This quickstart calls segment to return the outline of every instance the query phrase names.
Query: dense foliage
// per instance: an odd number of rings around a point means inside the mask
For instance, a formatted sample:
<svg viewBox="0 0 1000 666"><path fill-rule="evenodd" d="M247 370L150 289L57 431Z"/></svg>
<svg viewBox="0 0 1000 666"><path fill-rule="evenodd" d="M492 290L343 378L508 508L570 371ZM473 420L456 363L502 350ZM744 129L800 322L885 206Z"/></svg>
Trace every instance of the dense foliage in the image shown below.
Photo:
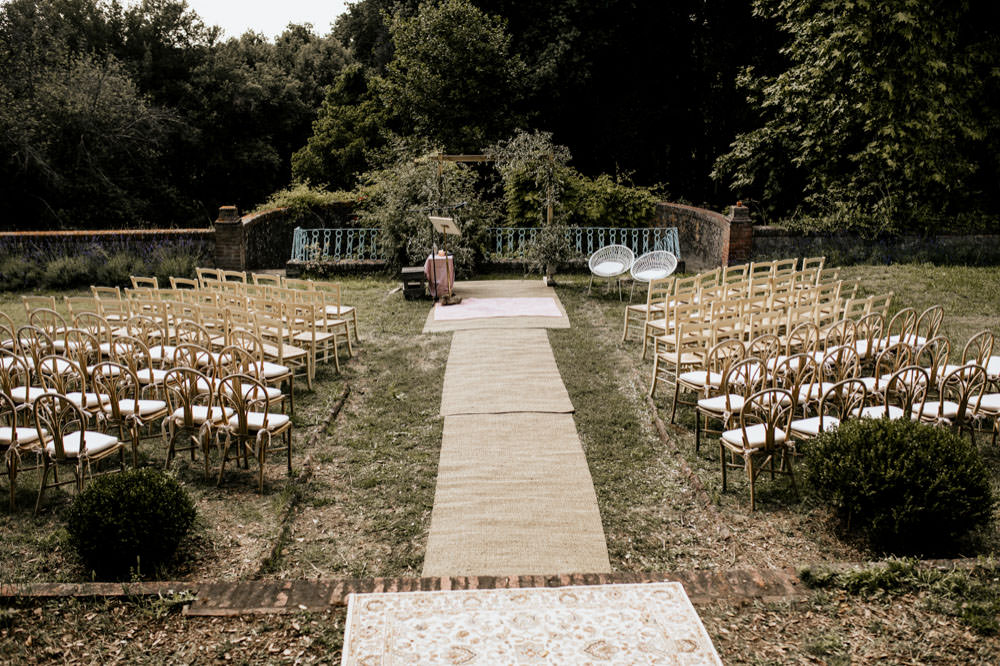
<svg viewBox="0 0 1000 666"><path fill-rule="evenodd" d="M193 524L196 516L194 503L175 478L159 470L145 468L127 470L121 473L96 478L74 501L67 513L66 519L70 540L85 565L101 577L121 578L134 574L149 574L172 559L178 546Z"/></svg>
<svg viewBox="0 0 1000 666"><path fill-rule="evenodd" d="M997 121L982 115L983 77L981 67L989 49L969 23L970 2L930 3L919 0L856 0L839 4L819 0L755 0L756 15L776 21L789 39L781 51L790 65L774 77L747 69L741 80L763 112L764 125L738 136L730 152L718 159L716 174L730 180L737 191L758 196L772 212L782 212L801 204L804 215L833 219L835 227L856 226L875 234L936 225L945 217L978 209L985 184L996 194L995 157L988 158L997 138L987 130ZM995 90L997 71L987 73Z"/></svg>
<svg viewBox="0 0 1000 666"><path fill-rule="evenodd" d="M809 484L817 497L833 509L847 530L861 536L878 550L896 554L954 555L959 547L956 540L990 521L993 513L993 498L987 470L975 447L966 439L943 428L925 425L907 420L854 419L810 442L806 454Z"/></svg>
<svg viewBox="0 0 1000 666"><path fill-rule="evenodd" d="M296 182L328 190L353 190L369 175L395 163L400 143L453 153L478 153L525 128L573 151L574 165L559 172L564 224L633 225L646 216L652 200L668 187L674 196L715 208L739 199L752 200L768 220L793 218L805 228L857 228L876 234L992 220L1000 207L1000 48L995 3L973 0L942 4L909 0L830 2L822 0L684 0L680 2L459 0L356 0L326 36L307 25L291 25L273 41L252 32L223 39L218 28L206 25L182 0L148 0L125 4L103 0L11 0L0 6L0 191L6 217L16 229L206 225L224 203L248 210ZM544 191L523 173L503 175L507 191L483 196L506 199L511 223L534 223Z"/></svg>

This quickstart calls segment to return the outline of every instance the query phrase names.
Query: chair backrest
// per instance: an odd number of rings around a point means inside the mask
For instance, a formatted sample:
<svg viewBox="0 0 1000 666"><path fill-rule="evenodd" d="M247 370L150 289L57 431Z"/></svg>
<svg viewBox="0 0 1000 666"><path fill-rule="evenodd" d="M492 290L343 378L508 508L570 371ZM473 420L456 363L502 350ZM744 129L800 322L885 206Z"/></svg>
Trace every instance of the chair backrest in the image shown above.
<svg viewBox="0 0 1000 666"><path fill-rule="evenodd" d="M127 366L110 361L105 361L95 365L91 373L91 384L95 392L107 398L106 409L111 413L106 415L114 422L123 423L128 419L130 414L135 414L139 410L123 411L120 405L124 402L130 402L137 406L141 395L141 385L135 373Z"/></svg>
<svg viewBox="0 0 1000 666"><path fill-rule="evenodd" d="M784 346L780 338L776 335L772 333L765 333L754 337L747 343L746 356L756 358L764 362L777 357L782 353Z"/></svg>
<svg viewBox="0 0 1000 666"><path fill-rule="evenodd" d="M31 386L33 372L32 367L22 356L10 350L0 348L0 392L10 398L15 388Z"/></svg>
<svg viewBox="0 0 1000 666"><path fill-rule="evenodd" d="M281 275L273 274L252 273L251 276L254 284L256 285L273 286L278 287L282 286L282 279Z"/></svg>
<svg viewBox="0 0 1000 666"><path fill-rule="evenodd" d="M67 323L64 317L54 309L46 308L36 308L31 311L28 316L28 323L41 329L54 341L60 337L67 327Z"/></svg>
<svg viewBox="0 0 1000 666"><path fill-rule="evenodd" d="M809 353L811 354L819 350L821 335L820 331L816 324L810 321L801 321L792 328L788 333L786 337L785 354L790 355L800 352Z"/></svg>
<svg viewBox="0 0 1000 666"><path fill-rule="evenodd" d="M111 360L120 365L127 367L135 374L153 368L153 362L147 345L140 337L120 336L114 339L111 348Z"/></svg>
<svg viewBox="0 0 1000 666"><path fill-rule="evenodd" d="M41 441L51 443L53 450L50 456L57 460L67 459L66 453L65 440L71 434L79 432L78 460L86 457L87 417L84 411L64 395L56 393L45 393L35 399L33 405L34 420L38 436Z"/></svg>
<svg viewBox="0 0 1000 666"><path fill-rule="evenodd" d="M201 267L196 267L196 278L201 285L204 286L205 280L221 280L221 269Z"/></svg>
<svg viewBox="0 0 1000 666"><path fill-rule="evenodd" d="M51 310L56 310L56 300L54 296L23 295L21 299L25 309L26 316L30 316L33 309L43 308Z"/></svg>
<svg viewBox="0 0 1000 666"><path fill-rule="evenodd" d="M247 276L245 272L232 270L221 270L220 279L225 283L238 283L247 284Z"/></svg>
<svg viewBox="0 0 1000 666"><path fill-rule="evenodd" d="M64 301L69 317L72 318L81 313L100 313L100 306L97 299L93 296L64 296Z"/></svg>
<svg viewBox="0 0 1000 666"><path fill-rule="evenodd" d="M744 358L731 364L727 373L723 375L723 379L720 388L722 394L747 396L763 388L769 379L769 375L764 360L746 355Z"/></svg>
<svg viewBox="0 0 1000 666"><path fill-rule="evenodd" d="M793 275L797 270L798 258L791 258L787 259L778 260L774 262L773 277L779 278Z"/></svg>
<svg viewBox="0 0 1000 666"><path fill-rule="evenodd" d="M28 324L19 327L15 333L21 351L25 356L30 357L34 366L37 366L40 359L44 356L55 353L56 349L52 338L42 328Z"/></svg>
<svg viewBox="0 0 1000 666"><path fill-rule="evenodd" d="M929 374L926 369L913 365L909 365L898 368L889 378L884 393L885 406L893 405L901 409L903 413L903 418L913 419L915 410L918 414L923 412L929 385Z"/></svg>
<svg viewBox="0 0 1000 666"><path fill-rule="evenodd" d="M855 321L850 319L842 319L831 324L822 330L822 350L828 351L840 346L848 346L854 349L858 338L857 325Z"/></svg>
<svg viewBox="0 0 1000 666"><path fill-rule="evenodd" d="M81 369L77 363L59 355L49 355L41 358L35 369L35 373L42 387L50 391L64 395L73 391L85 391L84 375L85 371Z"/></svg>
<svg viewBox="0 0 1000 666"><path fill-rule="evenodd" d="M138 276L130 276L130 279L133 289L149 288L155 290L159 289L158 278L154 276L150 277Z"/></svg>
<svg viewBox="0 0 1000 666"><path fill-rule="evenodd" d="M912 334L916 319L916 311L912 308L908 307L900 310L889 320L885 330L884 344L888 344L892 342L894 337L899 340L907 341Z"/></svg>
<svg viewBox="0 0 1000 666"><path fill-rule="evenodd" d="M210 379L198 370L190 367L177 367L166 371L163 384L169 412L173 414L179 410L181 425L188 428L195 427L194 412L194 406L204 406L210 411L215 404L216 396L216 391L205 391L204 387L212 385Z"/></svg>
<svg viewBox="0 0 1000 666"><path fill-rule="evenodd" d="M882 349L877 355L875 365L875 377L878 378L893 374L904 367L912 365L913 361L913 349L909 344L903 341L899 341Z"/></svg>
<svg viewBox="0 0 1000 666"><path fill-rule="evenodd" d="M918 344L917 337L928 339L937 336L943 320L944 310L943 305L933 305L922 311L918 317L914 328L913 343Z"/></svg>
<svg viewBox="0 0 1000 666"><path fill-rule="evenodd" d="M953 425L960 426L970 420L971 413L979 413L980 403L988 384L987 374L984 366L975 364L967 364L954 369L941 378L939 391L941 399L938 403L938 416L941 421L945 419L945 401L950 401L956 403L958 407L956 414L947 418Z"/></svg>
<svg viewBox="0 0 1000 666"><path fill-rule="evenodd" d="M828 383L837 383L847 379L857 378L860 374L861 362L860 356L854 344L843 344L827 347L819 367L822 381Z"/></svg>
<svg viewBox="0 0 1000 666"><path fill-rule="evenodd" d="M826 258L824 255L819 257L813 257L803 258L802 261L801 267L803 271L808 270L817 270L817 277L822 270L825 264Z"/></svg>
<svg viewBox="0 0 1000 666"><path fill-rule="evenodd" d="M619 274L627 272L636 258L632 250L626 246L617 244L603 247L594 252L589 259L588 264L591 271L601 263L610 262L620 263L622 267Z"/></svg>
<svg viewBox="0 0 1000 666"><path fill-rule="evenodd" d="M171 276L170 279L170 284L172 289L176 289L195 290L199 289L200 285L199 281L195 279L183 278Z"/></svg>
<svg viewBox="0 0 1000 666"><path fill-rule="evenodd" d="M677 264L676 258L670 251L656 250L644 254L635 259L630 269L630 275L638 282L649 282L655 279L662 279L668 277L676 270Z"/></svg>
<svg viewBox="0 0 1000 666"><path fill-rule="evenodd" d="M847 378L835 383L824 391L820 399L817 409L817 416L835 416L841 421L847 420L854 414L858 412L868 403L868 391L864 382L856 378ZM824 423L821 418L819 432L824 432Z"/></svg>
<svg viewBox="0 0 1000 666"><path fill-rule="evenodd" d="M270 411L270 398L264 384L257 378L248 374L233 374L222 378L217 389L217 401L220 406L232 409L236 418L236 425L229 421L229 427L235 429L237 434L246 435L250 433L248 418L249 413L263 414L261 423L254 425L266 430L268 426L268 415Z"/></svg>
<svg viewBox="0 0 1000 666"><path fill-rule="evenodd" d="M945 336L936 336L929 339L919 347L914 357L914 364L928 369L931 386L937 386L940 379L939 374L943 372L949 361L951 346L950 342Z"/></svg>
<svg viewBox="0 0 1000 666"><path fill-rule="evenodd" d="M793 415L794 398L789 390L771 387L763 389L749 395L741 408L739 421L743 436L744 447L758 451L772 451L784 446L789 437L791 420ZM750 436L750 429L759 425L763 426L763 437Z"/></svg>
<svg viewBox="0 0 1000 666"><path fill-rule="evenodd" d="M867 312L880 312L884 317L888 318L888 313L894 294L895 293L890 291L886 294L876 295L869 297L867 305Z"/></svg>
<svg viewBox="0 0 1000 666"><path fill-rule="evenodd" d="M803 388L819 385L821 378L818 365L812 354L802 352L779 358L767 384L775 388L785 388L790 392L793 402L793 412L797 404Z"/></svg>
<svg viewBox="0 0 1000 666"><path fill-rule="evenodd" d="M962 364L976 364L984 367L988 364L994 345L994 338L993 334L990 330L986 329L972 336L967 342L963 349L962 356Z"/></svg>

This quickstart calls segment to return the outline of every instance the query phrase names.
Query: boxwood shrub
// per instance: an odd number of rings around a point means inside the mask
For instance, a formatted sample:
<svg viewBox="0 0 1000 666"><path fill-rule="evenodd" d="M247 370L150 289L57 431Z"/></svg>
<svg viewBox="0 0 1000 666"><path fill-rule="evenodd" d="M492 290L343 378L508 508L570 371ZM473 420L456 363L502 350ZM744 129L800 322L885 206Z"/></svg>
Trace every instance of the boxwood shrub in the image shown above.
<svg viewBox="0 0 1000 666"><path fill-rule="evenodd" d="M116 579L142 573L150 573L171 560L180 542L192 526L196 514L193 501L173 476L152 468L126 470L121 473L99 477L74 499L66 518L70 541L85 565L99 577Z"/></svg>
<svg viewBox="0 0 1000 666"><path fill-rule="evenodd" d="M833 508L846 530L863 538L876 550L895 554L938 555L953 554L959 546L957 540L989 522L992 516L993 500L988 472L978 452L970 442L947 429L903 420L857 419L843 423L837 430L826 433L810 442L806 454L809 487L815 496Z"/></svg>

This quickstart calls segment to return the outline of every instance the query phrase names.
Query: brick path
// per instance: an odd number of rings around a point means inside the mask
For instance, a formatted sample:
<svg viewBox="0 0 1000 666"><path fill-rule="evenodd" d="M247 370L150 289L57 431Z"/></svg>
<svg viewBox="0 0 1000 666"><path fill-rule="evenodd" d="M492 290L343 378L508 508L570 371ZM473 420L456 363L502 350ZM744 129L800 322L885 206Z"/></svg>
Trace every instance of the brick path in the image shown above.
<svg viewBox="0 0 1000 666"><path fill-rule="evenodd" d="M481 589L498 589L663 582L680 581L694 604L703 604L719 599L756 599L771 601L801 598L805 592L792 569L763 570L692 571L675 573L568 574L545 576L410 578L387 578L265 581L203 582L96 583L13 585L0 585L0 598L107 597L129 598L190 593L196 596L184 613L191 616L228 616L322 610L346 605L348 594L357 593Z"/></svg>

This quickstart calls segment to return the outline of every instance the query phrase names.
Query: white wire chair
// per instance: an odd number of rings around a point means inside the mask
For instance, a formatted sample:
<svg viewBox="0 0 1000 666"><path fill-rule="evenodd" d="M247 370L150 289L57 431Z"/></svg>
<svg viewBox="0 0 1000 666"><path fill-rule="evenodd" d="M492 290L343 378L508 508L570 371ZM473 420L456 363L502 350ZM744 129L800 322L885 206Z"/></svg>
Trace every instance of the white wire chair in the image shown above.
<svg viewBox="0 0 1000 666"><path fill-rule="evenodd" d="M608 290L612 278L618 278L630 270L635 260L635 255L631 249L623 245L607 245L594 252L589 259L588 264L592 276L588 288L588 294L590 293L594 276L608 279ZM619 279L618 284L620 301L621 299L621 285Z"/></svg>
<svg viewBox="0 0 1000 666"><path fill-rule="evenodd" d="M629 271L632 281L629 304L632 300L635 284L639 283L648 284L654 280L665 278L673 274L677 267L677 258L669 251L657 250L646 253L635 259Z"/></svg>

